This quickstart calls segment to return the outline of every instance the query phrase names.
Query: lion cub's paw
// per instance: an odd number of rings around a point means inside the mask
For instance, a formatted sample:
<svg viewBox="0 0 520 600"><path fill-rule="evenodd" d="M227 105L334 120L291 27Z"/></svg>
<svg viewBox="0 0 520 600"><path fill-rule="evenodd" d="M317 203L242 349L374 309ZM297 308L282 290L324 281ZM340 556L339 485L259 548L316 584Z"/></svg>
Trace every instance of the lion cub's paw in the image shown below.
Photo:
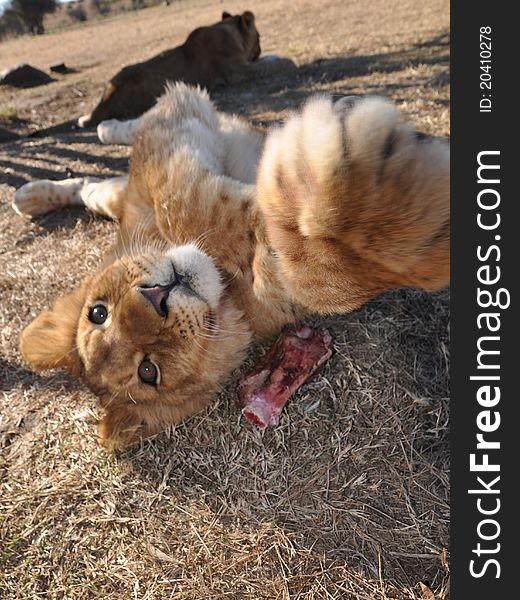
<svg viewBox="0 0 520 600"><path fill-rule="evenodd" d="M347 195L362 193L361 187L370 186L385 159L385 146L397 138L412 134L413 128L408 124L400 124L400 115L391 103L379 98L364 98L348 97L334 104L329 97L317 97L306 104L301 113L290 118L283 127L273 131L268 137L259 171L260 199L266 211L285 213L285 217L291 219L304 236L330 235L342 221L338 211L343 210L342 202Z"/></svg>
<svg viewBox="0 0 520 600"><path fill-rule="evenodd" d="M134 119L125 121L121 121L116 119L101 121L97 128L97 134L101 143L106 144L115 144L130 145L132 144L135 133L140 122L140 119Z"/></svg>
<svg viewBox="0 0 520 600"><path fill-rule="evenodd" d="M382 291L403 286L434 289L447 284L449 277L449 144L444 140L419 134L389 100L372 97L345 97L335 103L329 97L318 97L308 101L300 113L293 115L284 125L269 134L258 170L257 198L264 216L271 246L276 252L286 287L299 302L314 310L332 312L351 310Z"/></svg>
<svg viewBox="0 0 520 600"><path fill-rule="evenodd" d="M46 214L56 209L71 205L82 204L81 198L79 193L83 185L83 178L77 178L58 182L47 180L40 180L28 183L24 185L15 192L12 207L19 215L33 217Z"/></svg>

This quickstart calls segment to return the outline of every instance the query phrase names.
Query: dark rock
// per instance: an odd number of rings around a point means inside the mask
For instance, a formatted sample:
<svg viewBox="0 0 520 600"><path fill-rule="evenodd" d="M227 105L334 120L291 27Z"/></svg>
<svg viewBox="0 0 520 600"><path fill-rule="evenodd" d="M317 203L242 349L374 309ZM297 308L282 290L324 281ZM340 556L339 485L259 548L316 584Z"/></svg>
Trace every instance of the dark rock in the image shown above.
<svg viewBox="0 0 520 600"><path fill-rule="evenodd" d="M63 74L67 74L75 71L66 66L64 62L57 62L50 65L49 66L49 70L56 73Z"/></svg>
<svg viewBox="0 0 520 600"><path fill-rule="evenodd" d="M45 84L54 81L48 74L27 64L20 64L4 70L0 72L0 84L10 85L16 87L31 87Z"/></svg>

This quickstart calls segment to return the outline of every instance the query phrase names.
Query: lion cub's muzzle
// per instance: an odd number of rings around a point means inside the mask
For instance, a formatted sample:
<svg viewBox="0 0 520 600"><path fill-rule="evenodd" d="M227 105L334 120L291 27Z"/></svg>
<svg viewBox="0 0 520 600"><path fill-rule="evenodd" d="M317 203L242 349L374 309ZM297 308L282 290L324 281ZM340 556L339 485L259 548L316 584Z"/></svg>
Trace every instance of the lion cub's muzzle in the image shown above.
<svg viewBox="0 0 520 600"><path fill-rule="evenodd" d="M165 286L159 285L151 287L137 287L138 291L143 295L146 300L150 302L159 316L165 318L168 313L167 300L171 290L178 284L175 281Z"/></svg>

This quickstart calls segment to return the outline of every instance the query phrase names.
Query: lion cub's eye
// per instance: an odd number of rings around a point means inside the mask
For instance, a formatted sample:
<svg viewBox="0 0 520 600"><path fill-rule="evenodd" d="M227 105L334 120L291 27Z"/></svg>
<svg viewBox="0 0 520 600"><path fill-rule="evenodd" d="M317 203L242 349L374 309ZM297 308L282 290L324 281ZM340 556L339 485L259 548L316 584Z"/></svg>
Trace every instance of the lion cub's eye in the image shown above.
<svg viewBox="0 0 520 600"><path fill-rule="evenodd" d="M142 382L151 385L155 385L157 381L158 374L158 370L154 363L150 359L145 358L140 364L138 368L138 375Z"/></svg>
<svg viewBox="0 0 520 600"><path fill-rule="evenodd" d="M107 307L102 304L97 304L89 309L88 318L90 321L96 324L103 324L106 320L108 316L108 311Z"/></svg>

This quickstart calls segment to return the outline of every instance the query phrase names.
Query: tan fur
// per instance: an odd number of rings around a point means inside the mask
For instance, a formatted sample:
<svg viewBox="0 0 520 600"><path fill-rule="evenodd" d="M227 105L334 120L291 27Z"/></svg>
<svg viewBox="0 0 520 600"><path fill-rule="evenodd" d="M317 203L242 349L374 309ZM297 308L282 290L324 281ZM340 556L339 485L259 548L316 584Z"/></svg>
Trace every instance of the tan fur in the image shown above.
<svg viewBox="0 0 520 600"><path fill-rule="evenodd" d="M80 118L78 124L83 127L94 126L107 119L116 118L131 118L139 116L154 105L158 97L162 95L167 82L182 81L191 84L198 84L209 89L219 85L240 81L253 75L254 68L252 63L260 54L259 34L256 28L253 12L246 11L242 14L233 16L225 14L220 22L194 30L182 45L163 52L143 62L126 66L113 77L107 86L99 103L91 114Z"/></svg>
<svg viewBox="0 0 520 600"><path fill-rule="evenodd" d="M158 432L204 406L241 360L252 336L269 336L311 312L350 311L385 290L406 284L431 289L448 283L449 215L449 146L445 141L421 138L387 101L376 99L334 105L329 98L313 99L281 128L270 133L263 151L264 136L241 121L216 113L206 94L178 83L145 115L135 138L129 178L111 209L120 222L120 242L102 270L28 326L22 334L21 352L36 368L65 367L78 374L98 395L107 414L99 429L102 442L111 447L122 447ZM161 314L143 294L142 287L164 286L175 280L167 299L167 314ZM155 387L140 381L137 368L146 356L159 366L160 377ZM109 316L101 326L88 320L89 310L101 301Z"/></svg>
<svg viewBox="0 0 520 600"><path fill-rule="evenodd" d="M270 136L259 170L257 183L259 204L265 216L271 244L278 257L285 287L292 297L314 311L328 313L353 310L381 292L397 287L412 286L430 290L444 286L449 278L449 147L444 140L418 139L412 125L402 122L398 111L390 104L374 97L359 103L350 110L337 110L328 98L318 98L308 103L301 114L293 117L285 126ZM385 146L391 151L385 158Z"/></svg>

